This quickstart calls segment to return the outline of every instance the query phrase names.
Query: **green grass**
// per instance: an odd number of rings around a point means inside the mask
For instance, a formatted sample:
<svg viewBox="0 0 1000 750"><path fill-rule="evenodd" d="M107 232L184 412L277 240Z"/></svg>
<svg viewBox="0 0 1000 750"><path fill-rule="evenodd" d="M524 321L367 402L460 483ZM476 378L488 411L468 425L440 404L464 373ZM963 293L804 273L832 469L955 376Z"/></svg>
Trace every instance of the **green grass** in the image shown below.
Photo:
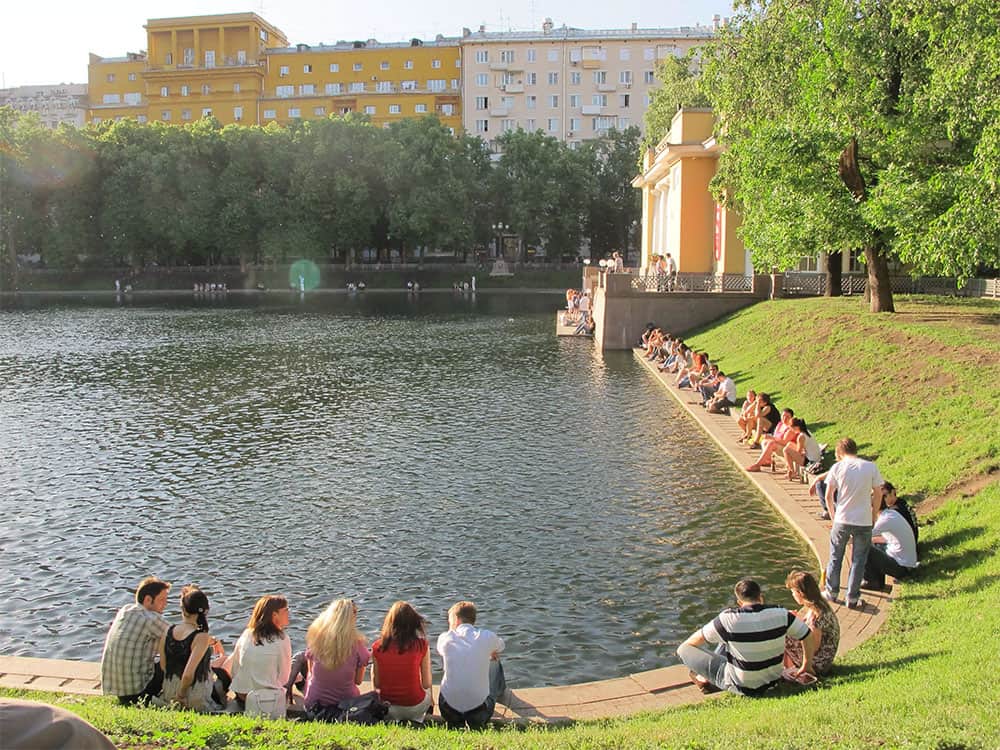
<svg viewBox="0 0 1000 750"><path fill-rule="evenodd" d="M1000 548L1000 483L985 473L997 463L998 304L903 300L901 315L873 317L859 310L856 301L820 300L762 303L690 338L720 358L726 369L741 370L740 380L770 388L812 421L825 422L823 437L851 433L906 492L931 495L977 477L987 485L966 496L959 493L922 522L920 572L905 585L882 632L838 661L834 675L815 690L756 700L727 696L704 704L621 720L579 723L569 728L489 731L483 733L298 724L120 707L111 699L0 691L50 701L77 711L126 748L617 748L915 748L992 750L1000 746L1000 692L995 684L1000 667ZM933 359L944 361L953 379L948 387L927 383L937 376ZM826 396L817 386L837 389L850 404ZM935 342L946 348L929 357ZM846 341L847 356L834 342ZM900 401L908 413L898 415Z"/></svg>

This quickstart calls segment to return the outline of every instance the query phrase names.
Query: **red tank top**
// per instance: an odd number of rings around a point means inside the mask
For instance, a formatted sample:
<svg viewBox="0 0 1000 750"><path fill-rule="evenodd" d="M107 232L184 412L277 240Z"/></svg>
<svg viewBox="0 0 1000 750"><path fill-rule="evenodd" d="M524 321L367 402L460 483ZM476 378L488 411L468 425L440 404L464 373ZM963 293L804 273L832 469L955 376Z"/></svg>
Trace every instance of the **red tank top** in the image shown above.
<svg viewBox="0 0 1000 750"><path fill-rule="evenodd" d="M380 687L379 692L381 699L395 705L404 706L415 706L425 699L425 691L421 684L420 665L429 648L426 640L420 639L407 652L400 653L393 643L388 651L381 651L381 639L373 644L372 655L378 669Z"/></svg>

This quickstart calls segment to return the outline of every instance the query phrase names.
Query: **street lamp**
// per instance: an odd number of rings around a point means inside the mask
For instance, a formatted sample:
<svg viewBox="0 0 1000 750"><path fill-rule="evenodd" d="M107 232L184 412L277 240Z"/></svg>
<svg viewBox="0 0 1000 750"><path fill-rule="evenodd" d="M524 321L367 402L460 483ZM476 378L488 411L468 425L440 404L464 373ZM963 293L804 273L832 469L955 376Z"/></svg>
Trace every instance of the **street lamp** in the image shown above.
<svg viewBox="0 0 1000 750"><path fill-rule="evenodd" d="M493 232L497 235L497 241L495 249L496 250L495 257L503 258L504 254L502 250L503 235L510 230L510 225L501 221L493 224L492 227Z"/></svg>

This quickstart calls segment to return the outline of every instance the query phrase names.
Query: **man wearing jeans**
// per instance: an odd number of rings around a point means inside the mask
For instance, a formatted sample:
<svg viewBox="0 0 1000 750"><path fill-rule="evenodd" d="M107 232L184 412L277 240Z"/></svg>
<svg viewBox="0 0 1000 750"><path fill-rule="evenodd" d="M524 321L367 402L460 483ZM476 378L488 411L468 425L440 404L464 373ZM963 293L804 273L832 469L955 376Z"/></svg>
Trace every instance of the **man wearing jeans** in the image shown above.
<svg viewBox="0 0 1000 750"><path fill-rule="evenodd" d="M444 674L439 691L439 706L441 715L449 727L479 729L485 727L492 716L497 699L501 698L507 689L499 654L504 648L504 641L491 631L475 627L477 612L473 602L461 601L452 606L448 611L449 630L438 637L437 649L443 660Z"/></svg>
<svg viewBox="0 0 1000 750"><path fill-rule="evenodd" d="M743 695L760 695L778 682L782 675L786 636L803 641L803 663L797 673L802 674L810 670L815 649L808 625L782 606L766 606L759 586L754 580L742 579L734 588L738 607L722 611L717 617L690 636L677 650L678 656L689 669L696 685L705 692L715 688ZM706 648L707 644L718 645L714 652Z"/></svg>
<svg viewBox="0 0 1000 750"><path fill-rule="evenodd" d="M884 481L876 465L857 456L857 446L854 440L845 437L837 443L836 452L837 463L830 469L826 482L826 507L835 509L831 534L830 555L823 594L826 599L836 602L840 587L841 570L848 540L852 543L852 550L846 597L847 606L852 609L861 609L860 590L872 537L872 526L880 508Z"/></svg>

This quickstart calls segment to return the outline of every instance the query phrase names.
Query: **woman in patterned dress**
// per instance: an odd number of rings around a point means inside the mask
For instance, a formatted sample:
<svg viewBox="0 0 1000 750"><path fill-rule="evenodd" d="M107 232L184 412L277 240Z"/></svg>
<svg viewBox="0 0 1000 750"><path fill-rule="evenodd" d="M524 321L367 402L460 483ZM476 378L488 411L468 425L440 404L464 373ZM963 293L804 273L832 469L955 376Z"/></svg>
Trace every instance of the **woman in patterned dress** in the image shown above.
<svg viewBox="0 0 1000 750"><path fill-rule="evenodd" d="M808 638L813 639L815 653L812 662L812 672L819 677L829 673L839 645L840 633L839 620L827 601L823 598L818 584L814 576L808 572L794 571L786 578L786 585L801 608L795 614L809 626L811 632ZM786 637L784 661L786 666L797 668L802 664L802 642Z"/></svg>

